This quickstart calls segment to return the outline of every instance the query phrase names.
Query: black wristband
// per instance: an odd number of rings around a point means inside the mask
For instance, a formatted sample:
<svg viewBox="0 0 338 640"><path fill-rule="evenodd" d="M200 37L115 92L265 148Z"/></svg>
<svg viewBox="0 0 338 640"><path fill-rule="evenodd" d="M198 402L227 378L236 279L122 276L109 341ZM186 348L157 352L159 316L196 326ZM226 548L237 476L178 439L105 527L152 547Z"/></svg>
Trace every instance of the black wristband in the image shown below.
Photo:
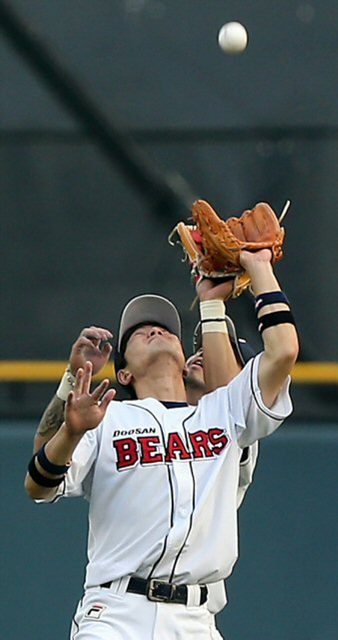
<svg viewBox="0 0 338 640"><path fill-rule="evenodd" d="M267 314L260 317L258 321L258 331L261 333L266 329L270 327L285 323L289 323L295 325L295 321L291 311L284 310L286 311L278 311Z"/></svg>
<svg viewBox="0 0 338 640"><path fill-rule="evenodd" d="M209 318L201 320L200 321L201 325L202 324L210 322L225 322L226 320L226 318L224 317L219 317L217 318Z"/></svg>
<svg viewBox="0 0 338 640"><path fill-rule="evenodd" d="M59 478L52 479L45 476L39 472L35 464L35 460L38 454L35 454L30 461L28 467L28 471L35 483L41 486L48 487L56 487L60 485L64 480L64 476Z"/></svg>
<svg viewBox="0 0 338 640"><path fill-rule="evenodd" d="M273 292L268 292L257 295L255 299L255 310L257 314L261 308L267 305L277 303L284 303L289 305L289 301L286 295L281 291L271 291Z"/></svg>
<svg viewBox="0 0 338 640"><path fill-rule="evenodd" d="M58 465L51 462L48 459L45 452L45 448L47 443L45 443L39 450L37 453L37 458L39 463L44 470L45 471L54 475L59 475L67 473L68 469L69 469L69 465Z"/></svg>

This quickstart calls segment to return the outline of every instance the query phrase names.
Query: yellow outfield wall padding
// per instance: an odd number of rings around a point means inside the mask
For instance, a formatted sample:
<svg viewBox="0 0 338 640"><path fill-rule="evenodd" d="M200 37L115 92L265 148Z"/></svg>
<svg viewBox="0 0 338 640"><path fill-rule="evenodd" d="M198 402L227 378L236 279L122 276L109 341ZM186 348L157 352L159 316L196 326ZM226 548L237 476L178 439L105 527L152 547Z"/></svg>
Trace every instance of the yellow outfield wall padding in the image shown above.
<svg viewBox="0 0 338 640"><path fill-rule="evenodd" d="M3 360L0 363L0 383L9 382L43 382L41 383L53 382L57 383L61 378L68 363L65 361ZM304 384L338 384L338 362L299 362L295 366L292 372L292 378L295 383ZM94 378L96 380L101 380L105 378L115 381L115 373L114 366L112 363L105 366Z"/></svg>
<svg viewBox="0 0 338 640"><path fill-rule="evenodd" d="M0 382L58 382L61 378L68 364L66 361L40 361L0 361ZM101 380L105 378L109 378L115 381L115 372L113 364L108 364L93 378L96 380Z"/></svg>

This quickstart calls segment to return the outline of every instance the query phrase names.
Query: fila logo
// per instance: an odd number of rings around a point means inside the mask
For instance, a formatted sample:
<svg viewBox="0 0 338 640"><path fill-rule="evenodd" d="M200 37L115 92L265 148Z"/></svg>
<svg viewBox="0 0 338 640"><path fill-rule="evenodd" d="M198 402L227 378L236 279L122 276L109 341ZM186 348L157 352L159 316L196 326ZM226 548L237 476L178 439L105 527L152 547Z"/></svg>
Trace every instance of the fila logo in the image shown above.
<svg viewBox="0 0 338 640"><path fill-rule="evenodd" d="M85 615L86 618L97 619L99 619L104 610L107 608L105 605L99 603L95 603L87 612Z"/></svg>
<svg viewBox="0 0 338 640"><path fill-rule="evenodd" d="M116 465L118 470L122 470L139 465L171 463L174 460L189 461L193 460L213 458L217 456L221 453L228 443L228 438L225 434L223 429L214 427L206 431L200 430L192 433L188 433L189 443L187 447L179 433L175 432L169 434L165 449L158 435L140 436L136 438L129 437L113 440L113 445L116 452Z"/></svg>

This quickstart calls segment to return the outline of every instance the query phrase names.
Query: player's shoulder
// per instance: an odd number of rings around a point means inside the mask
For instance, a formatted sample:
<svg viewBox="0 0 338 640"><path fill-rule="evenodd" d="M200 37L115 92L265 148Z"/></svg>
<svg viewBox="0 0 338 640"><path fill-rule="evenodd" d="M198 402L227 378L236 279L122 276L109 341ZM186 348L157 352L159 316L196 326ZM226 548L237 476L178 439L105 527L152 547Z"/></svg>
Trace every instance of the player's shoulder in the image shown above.
<svg viewBox="0 0 338 640"><path fill-rule="evenodd" d="M233 393L244 387L250 388L253 369L257 367L260 353L258 355L252 358L245 364L243 368L227 385L219 387L213 391L207 393L200 399L199 403L203 402L205 404L210 402L214 402L218 400L223 400L230 396Z"/></svg>
<svg viewBox="0 0 338 640"><path fill-rule="evenodd" d="M231 380L227 386L227 388L231 389L243 387L252 387L254 378L255 379L258 377L259 363L263 352L260 352L254 356L247 361L241 371Z"/></svg>
<svg viewBox="0 0 338 640"><path fill-rule="evenodd" d="M122 411L122 412L140 409L149 409L153 408L159 404L159 401L153 398L149 397L142 399L125 399L111 402L109 406L113 412L118 411L116 412Z"/></svg>

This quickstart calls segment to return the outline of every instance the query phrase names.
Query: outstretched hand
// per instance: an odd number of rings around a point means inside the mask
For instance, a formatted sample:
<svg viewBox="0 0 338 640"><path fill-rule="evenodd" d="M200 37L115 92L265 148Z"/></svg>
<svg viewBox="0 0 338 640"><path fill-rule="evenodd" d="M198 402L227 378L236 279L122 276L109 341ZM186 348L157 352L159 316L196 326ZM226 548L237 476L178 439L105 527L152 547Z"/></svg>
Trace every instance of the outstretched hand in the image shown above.
<svg viewBox="0 0 338 640"><path fill-rule="evenodd" d="M266 248L258 251L253 251L241 250L240 255L240 262L243 268L250 273L250 269L253 268L259 264L264 263L271 263L272 259L272 253L270 249Z"/></svg>
<svg viewBox="0 0 338 640"><path fill-rule="evenodd" d="M116 390L112 389L107 391L110 381L107 379L103 380L91 393L90 388L92 377L93 366L91 362L87 361L84 366L78 369L74 389L69 395L66 402L65 413L65 424L68 430L74 435L80 435L89 430L96 428L102 420L109 404L116 394Z"/></svg>
<svg viewBox="0 0 338 640"><path fill-rule="evenodd" d="M220 281L220 279L201 278L196 285L196 289L197 295L200 301L205 300L221 299L225 301L231 298L232 296L234 284L234 279Z"/></svg>
<svg viewBox="0 0 338 640"><path fill-rule="evenodd" d="M72 347L69 361L71 373L75 375L79 368L84 368L86 362L89 361L93 364L93 375L99 372L108 362L113 348L109 341L113 338L113 334L109 330L94 326L92 326L82 330L82 331Z"/></svg>

